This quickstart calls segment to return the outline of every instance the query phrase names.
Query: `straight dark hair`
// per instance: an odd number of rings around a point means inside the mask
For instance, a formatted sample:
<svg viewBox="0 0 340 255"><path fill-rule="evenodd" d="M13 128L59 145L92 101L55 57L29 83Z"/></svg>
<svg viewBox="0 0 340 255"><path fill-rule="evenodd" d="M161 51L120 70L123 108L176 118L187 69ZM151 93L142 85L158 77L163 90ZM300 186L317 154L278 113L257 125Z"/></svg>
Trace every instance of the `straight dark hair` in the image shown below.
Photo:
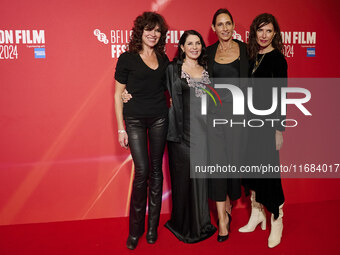
<svg viewBox="0 0 340 255"><path fill-rule="evenodd" d="M255 59L257 54L258 54L260 47L258 43L257 42L257 30L262 27L266 25L271 23L273 25L275 34L272 43L273 48L282 51L283 47L283 45L280 28L278 23L276 19L272 14L264 13L259 15L253 20L253 21L250 27L248 46L248 52L250 59Z"/></svg>
<svg viewBox="0 0 340 255"><path fill-rule="evenodd" d="M216 23L216 20L218 15L221 14L225 14L229 15L230 18L233 24L234 24L233 18L231 14L228 10L224 8L219 8L221 9L218 9L215 13L213 17L212 23L215 27Z"/></svg>
<svg viewBox="0 0 340 255"><path fill-rule="evenodd" d="M201 34L194 30L186 30L182 35L179 41L178 46L178 51L176 59L178 61L182 64L185 58L186 57L184 52L182 51L181 46L185 46L184 45L188 36L191 35L195 35L199 37L202 46L202 50L200 55L198 58L198 64L205 68L206 70L207 66L208 58L206 51L207 52L206 46L202 37Z"/></svg>

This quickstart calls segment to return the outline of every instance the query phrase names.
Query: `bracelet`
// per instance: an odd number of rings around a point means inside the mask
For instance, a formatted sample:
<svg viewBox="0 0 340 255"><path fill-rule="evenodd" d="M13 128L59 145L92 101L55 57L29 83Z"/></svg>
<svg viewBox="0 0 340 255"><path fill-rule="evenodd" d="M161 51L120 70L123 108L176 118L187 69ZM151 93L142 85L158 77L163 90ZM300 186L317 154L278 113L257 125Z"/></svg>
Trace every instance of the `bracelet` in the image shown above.
<svg viewBox="0 0 340 255"><path fill-rule="evenodd" d="M122 130L118 130L118 133L126 133L126 132L123 128Z"/></svg>

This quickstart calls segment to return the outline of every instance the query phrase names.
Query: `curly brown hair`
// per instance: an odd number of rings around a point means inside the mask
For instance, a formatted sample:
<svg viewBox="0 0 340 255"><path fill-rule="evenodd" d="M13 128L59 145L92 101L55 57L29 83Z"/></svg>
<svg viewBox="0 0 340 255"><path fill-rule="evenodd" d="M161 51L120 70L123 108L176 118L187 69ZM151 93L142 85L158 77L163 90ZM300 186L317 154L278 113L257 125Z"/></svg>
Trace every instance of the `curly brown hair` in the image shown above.
<svg viewBox="0 0 340 255"><path fill-rule="evenodd" d="M275 34L272 43L273 48L282 51L283 47L283 45L280 28L278 23L276 19L272 14L264 13L259 15L253 20L253 21L250 27L248 46L248 52L250 59L255 59L257 54L258 54L260 47L258 43L257 42L257 30L262 27L266 25L271 23L273 25Z"/></svg>
<svg viewBox="0 0 340 255"><path fill-rule="evenodd" d="M138 53L143 50L142 36L144 30L152 30L158 25L161 32L161 36L158 42L154 48L155 52L160 55L164 55L165 53L166 35L168 30L168 26L163 17L159 14L155 12L145 12L136 18L134 22L134 26L132 29L132 33L130 41L128 47L128 52Z"/></svg>

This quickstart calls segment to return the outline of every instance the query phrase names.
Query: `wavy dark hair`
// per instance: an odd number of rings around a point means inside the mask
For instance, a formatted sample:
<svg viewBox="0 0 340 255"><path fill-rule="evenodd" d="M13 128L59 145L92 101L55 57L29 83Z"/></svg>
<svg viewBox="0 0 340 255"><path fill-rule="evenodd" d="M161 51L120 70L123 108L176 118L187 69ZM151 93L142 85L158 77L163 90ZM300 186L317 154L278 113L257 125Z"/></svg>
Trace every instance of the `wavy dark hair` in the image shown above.
<svg viewBox="0 0 340 255"><path fill-rule="evenodd" d="M248 52L250 59L255 59L257 54L258 54L260 47L257 42L257 30L262 27L266 25L271 23L273 25L275 34L273 39L272 41L272 45L274 49L278 49L281 52L283 48L283 45L281 33L279 25L276 19L272 14L264 13L259 15L253 20L253 21L250 27L248 46Z"/></svg>
<svg viewBox="0 0 340 255"><path fill-rule="evenodd" d="M231 14L228 10L224 8L219 8L221 9L218 9L215 13L213 17L212 23L215 27L216 23L216 20L218 15L221 14L225 14L229 15L230 18L233 24L234 24L233 18Z"/></svg>
<svg viewBox="0 0 340 255"><path fill-rule="evenodd" d="M168 30L168 26L164 18L159 14L155 12L145 12L139 16L135 19L130 41L128 47L128 52L138 53L143 50L142 36L144 30L152 30L158 25L161 32L161 36L158 42L154 48L155 52L160 55L164 55L165 53L166 35Z"/></svg>
<svg viewBox="0 0 340 255"><path fill-rule="evenodd" d="M208 59L206 46L201 34L194 30L187 30L186 29L180 38L178 45L178 51L176 59L178 61L182 64L186 56L185 55L185 54L181 48L182 45L183 47L185 43L188 36L191 35L195 35L199 37L202 46L202 50L200 55L198 58L198 64L202 66L206 69L207 67Z"/></svg>

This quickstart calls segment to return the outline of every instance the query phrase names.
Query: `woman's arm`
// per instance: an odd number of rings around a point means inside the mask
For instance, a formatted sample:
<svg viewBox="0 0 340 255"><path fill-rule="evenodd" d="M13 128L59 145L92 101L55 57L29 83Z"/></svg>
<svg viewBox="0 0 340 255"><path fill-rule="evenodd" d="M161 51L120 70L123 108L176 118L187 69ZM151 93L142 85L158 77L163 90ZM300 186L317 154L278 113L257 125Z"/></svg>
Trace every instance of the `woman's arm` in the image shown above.
<svg viewBox="0 0 340 255"><path fill-rule="evenodd" d="M281 121L279 122L281 123L276 126L275 136L276 144L276 150L280 150L282 148L283 142L283 136L282 132L286 129L280 124L285 120L286 117L281 114L281 91L283 87L287 87L287 70L288 68L287 63L283 55L280 55L280 58L276 62L274 66L275 71L274 75L276 79L279 79L277 83L279 86L279 93L278 100L279 102L278 107L276 112L277 114L277 118Z"/></svg>
<svg viewBox="0 0 340 255"><path fill-rule="evenodd" d="M114 97L115 101L115 109L116 117L118 128L118 134L119 138L118 139L121 146L127 149L128 147L128 136L125 130L124 124L123 121L123 107L122 94L125 89L126 85L119 83L116 79L115 89L115 93Z"/></svg>

